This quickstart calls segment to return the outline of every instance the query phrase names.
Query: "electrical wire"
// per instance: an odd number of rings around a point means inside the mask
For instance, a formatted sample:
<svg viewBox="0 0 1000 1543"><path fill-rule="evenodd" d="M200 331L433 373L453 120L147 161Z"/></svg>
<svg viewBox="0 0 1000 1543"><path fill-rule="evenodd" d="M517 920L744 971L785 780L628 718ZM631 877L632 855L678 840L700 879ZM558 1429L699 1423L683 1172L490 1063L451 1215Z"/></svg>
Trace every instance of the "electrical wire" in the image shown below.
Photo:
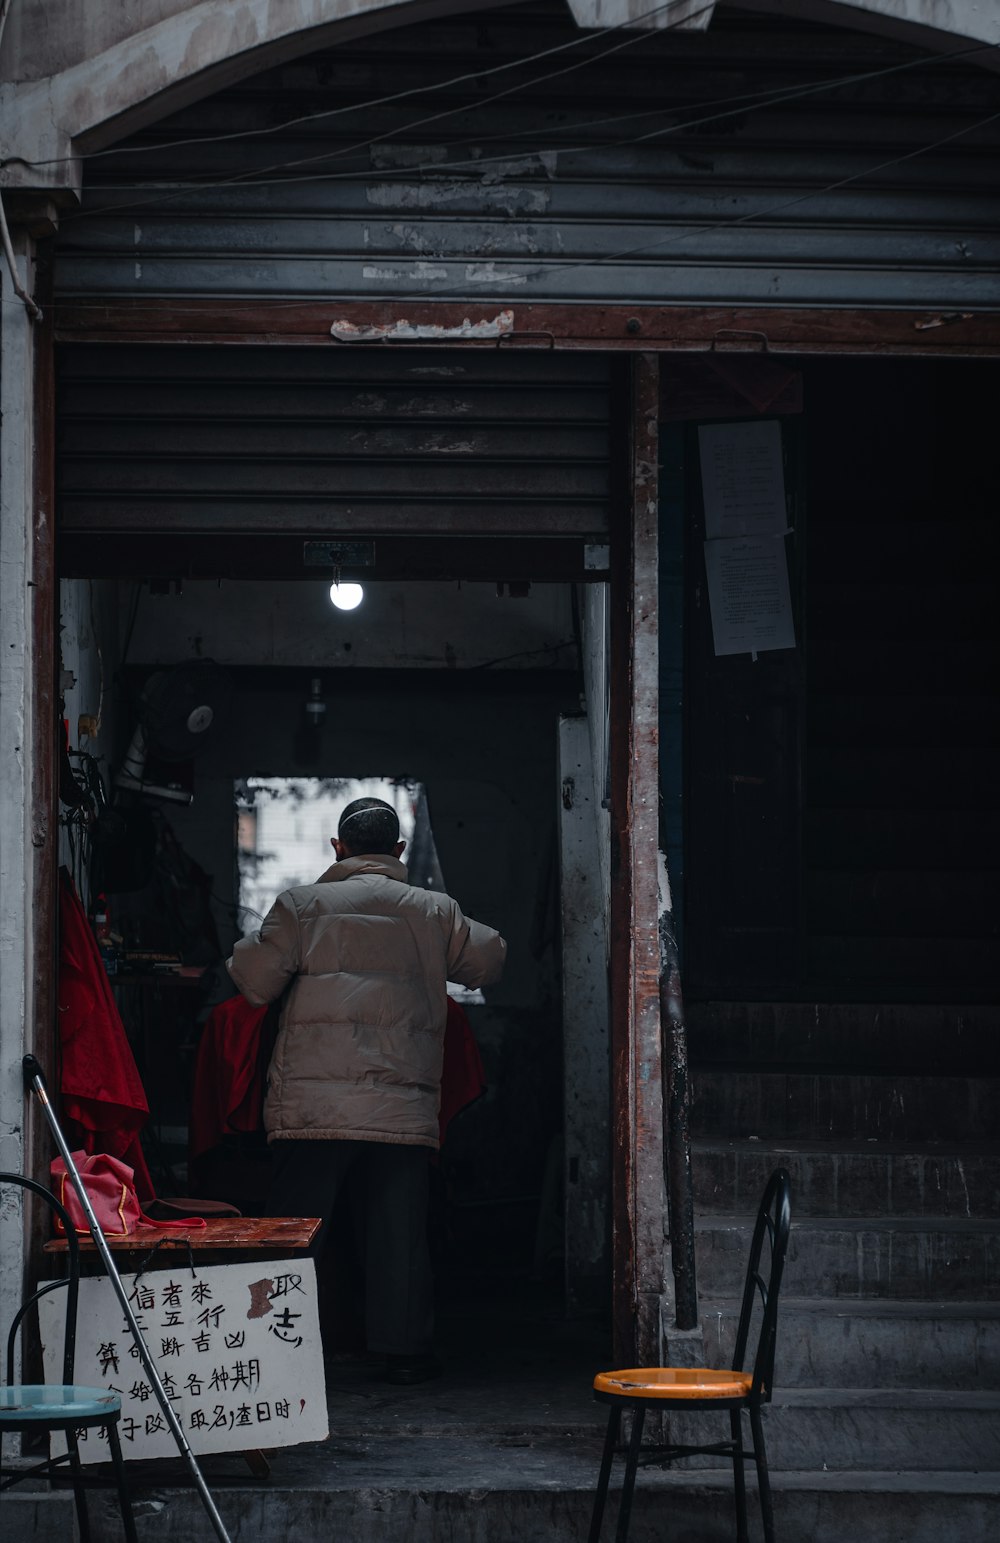
<svg viewBox="0 0 1000 1543"><path fill-rule="evenodd" d="M819 197L823 197L863 178L894 167L940 148L967 134L978 130L1000 120L999 111L925 145L847 176L824 186L762 209L721 222L700 226L656 241L584 261L539 270L539 277L581 267L602 266L618 262L624 258L643 254L697 235L739 227Z"/></svg>
<svg viewBox="0 0 1000 1543"><path fill-rule="evenodd" d="M576 649L578 645L575 637L556 643L548 644L541 647L529 650L524 650L501 656L470 666L471 670L485 670L497 665L509 663L513 661L534 658L540 655L551 657L567 649Z"/></svg>
<svg viewBox="0 0 1000 1543"><path fill-rule="evenodd" d="M379 98L299 116L275 125L214 135L200 136L136 146L113 146L86 156L88 162L109 156L158 153L165 150L225 143L251 138L259 138L355 112L366 111L421 95L483 80L511 69L522 67L591 42L596 38L627 29L637 29L639 37L661 29L641 29L638 24L649 21L681 4L685 0L662 0L658 5L611 27L590 29L565 42L502 64L461 74L445 81L414 87ZM36 160L14 156L1 163L42 167L69 163L79 157L67 156ZM705 5L681 18L680 25L714 9L716 0L706 0ZM0 37L2 33L3 12L12 0L0 0Z"/></svg>
<svg viewBox="0 0 1000 1543"><path fill-rule="evenodd" d="M404 131L407 135L470 109L463 106L444 110L407 124L405 131L394 129L351 146L332 151L328 150L306 157L262 168L260 172L249 171L215 182L213 186L222 187L261 180L270 172L278 170L294 170L299 167L363 152L398 137ZM561 77L607 58L645 39L641 31L599 53L525 82L519 82L476 103L472 110L476 112L510 96ZM679 132L683 132L734 116L743 116L751 108L736 106L724 112L714 113L702 119L690 120L614 143L618 145L642 143L647 140ZM834 88L831 82L774 93L774 102L795 100ZM880 70L876 76L897 72L904 68L912 68L927 61L920 59ZM839 84L856 83L865 76L846 77ZM574 146L559 153L576 153L590 146ZM386 168L385 173L398 176L399 168ZM678 23L660 28L660 32L674 30ZM482 164L492 158L475 158L474 165ZM426 169L442 169L440 163L430 163ZM761 101L757 107L772 104ZM422 165L413 170L424 170ZM978 47L975 52L984 51Z"/></svg>
<svg viewBox="0 0 1000 1543"><path fill-rule="evenodd" d="M478 101L473 108L475 112L525 90L551 81L589 66L646 40L648 33L636 28L629 36L605 49L556 70L515 84ZM392 130L356 145L332 152L328 151L263 168L264 174L281 169L293 170L297 167L364 151L394 138L400 131ZM465 105L442 110L408 124L405 132L409 134L467 110ZM697 16L714 9L715 0L706 0L705 4L693 13L688 12L678 21L656 29L658 33L675 30ZM217 186L226 186L256 179L256 172L245 172L218 182ZM660 11L669 9L669 5L659 7ZM621 31L620 26L608 31ZM671 0L672 4L683 0Z"/></svg>
<svg viewBox="0 0 1000 1543"><path fill-rule="evenodd" d="M854 182L927 153L990 124L1000 115L991 114L926 145L884 161L814 190L729 220L700 226L648 243L600 256L554 266L539 263L534 274L526 275L529 281L580 268L612 264L630 256L637 256L692 237L696 235L747 224L837 190ZM973 48L965 48L929 57L910 60L874 71L853 74L809 86L775 91L771 93L751 93L735 98L723 98L721 102L745 103L729 110L675 124L615 142L611 148L663 138L671 134L684 132L733 115L743 115L770 106L831 90L843 85L861 83L921 66L932 66L936 63L990 51L1000 45L978 45ZM586 63L594 63L649 34L640 31L626 40L563 69L510 87L477 104L474 110L480 110L495 101L581 67ZM499 157L474 156L469 162L430 162L407 168L407 175L412 175L427 171L440 175L444 172L454 172L467 166L479 168L495 160L506 161L511 157L507 154ZM237 177L188 185L182 190L174 190L168 197L189 196L193 193L243 182L252 177L255 185L269 185L268 181L258 173L240 173ZM361 152L393 136L386 134L338 151L327 151L320 155L261 169L265 172L307 164L311 161ZM457 81L482 78L487 74L549 56L592 39L588 38L577 39L504 66L498 66L492 71L478 71L469 76L455 77ZM279 178L280 183L353 180L358 176L356 172L331 173L326 172L307 176ZM411 291L406 298L436 298L444 294L453 293L462 286L456 286L448 291L437 286L433 289L421 292ZM428 123L467 109L457 108L445 111L407 126L407 133ZM365 175L369 178L380 175L399 178L400 168L368 168ZM133 207L147 207L163 200L144 199L136 204L115 206L114 213ZM314 301L294 300L275 303L287 309L313 305ZM74 218L102 215L107 217L110 211L107 207L79 212ZM161 313L165 310L192 313L193 307L156 305L155 309ZM381 101L395 100L401 95L412 95L435 87L426 88L420 87ZM678 0L668 0L668 4L645 14L650 16L669 8ZM591 148L589 145L559 150L563 154ZM624 119L650 115L646 113L623 115ZM621 30L621 26L604 30L604 35ZM331 116L341 110L337 109L328 114L319 114L315 117ZM688 21L693 17L689 11L681 20ZM247 299L246 304L257 304L257 299ZM579 129L582 125L569 125L566 127ZM240 304L239 298L227 303ZM594 120L598 123L606 120Z"/></svg>
<svg viewBox="0 0 1000 1543"><path fill-rule="evenodd" d="M431 123L470 109L462 105L407 125L404 130L397 130L336 150L327 150L315 156L245 172L230 178L189 183L156 196L152 194L126 203L110 203L79 210L63 217L66 225L88 218L110 217L133 210L155 209L199 193L231 185L286 186L315 182L355 181L361 171L326 172L270 178L263 173L291 169L295 166L357 154ZM729 110L682 121L645 134L622 138L602 148L617 148L690 131L733 116L740 116L849 85L865 83L907 70L995 50L999 45L984 45L906 61L869 72L857 73L803 87L781 88L769 93L749 93L694 105L699 106L727 106L732 103L742 104ZM404 168L411 177L424 172L436 174L479 168L511 160L508 152L493 157L476 155L465 161L431 161ZM494 101L600 59L647 35L641 34L550 76L536 77L475 104L473 111L479 111ZM365 167L364 174L367 181L400 177L400 167L375 168ZM586 153L593 145L558 146L558 154ZM527 138L535 130L509 136L493 135L481 142ZM597 119L587 123L565 126L565 130L601 126L607 119ZM654 111L680 111L684 109L648 110L639 114L622 115L623 121L639 116L648 117Z"/></svg>
<svg viewBox="0 0 1000 1543"><path fill-rule="evenodd" d="M926 144L794 197L741 216L694 227L656 241L621 249L617 252L556 265L537 265L535 272L523 275L527 282L550 277L555 274L610 265L703 234L710 234L746 225L817 198L821 198L862 179L932 152L964 136L1000 120L999 111ZM407 301L422 299L439 299L446 295L467 294L464 284L448 288L437 286L431 290L407 292ZM151 304L148 309L156 314L203 315L203 309L190 305ZM271 302L273 309L313 309L318 301L314 298ZM66 301L66 306L78 310L92 304L94 308L106 308L109 302L104 299L97 301ZM227 300L227 306L243 304L258 308L259 296ZM481 297L496 300L503 297L502 293ZM141 313L142 307L133 307L129 314Z"/></svg>
<svg viewBox="0 0 1000 1543"><path fill-rule="evenodd" d="M228 143L249 139L260 139L298 127L371 110L433 92L439 92L531 64L627 28L636 30L637 40L676 27L639 29L637 23L650 20L680 1L664 0L663 4L613 27L589 30L585 35L506 63L361 102L301 115L278 124L220 134L204 135L139 145L118 145L90 153L86 158L88 164L107 157L159 153L168 150ZM918 57L876 70L839 77L794 92L747 93L716 99L696 106L728 105L743 102L761 105L866 82L933 63L955 61L995 49L999 44L976 44L924 57ZM647 109L642 112L613 115L575 125L553 126L547 132L558 133L623 121L678 109ZM70 156L36 160L13 156L0 163L42 167L64 164L79 158ZM682 26L713 6L708 5L679 19L677 26ZM471 106L455 108L451 112L476 111L495 97ZM522 84L518 89L555 77L543 76ZM603 56L595 53L584 62L593 62ZM536 131L526 131L510 138L524 137ZM407 133L420 123L407 125Z"/></svg>
<svg viewBox="0 0 1000 1543"><path fill-rule="evenodd" d="M341 180L327 172L295 177L268 178L270 172L287 172L297 167L359 154L376 146L461 113L478 113L495 102L593 64L646 40L650 32L634 28L625 39L560 69L515 84L478 101L470 108L464 103L409 122L403 130L395 129L339 149L328 149L311 156L278 163L225 177L185 184L168 192L113 206L116 213L162 207L189 196L192 191L213 190L250 183L255 186L282 185L311 181ZM593 36L586 36L515 62L519 66L591 41ZM678 22L656 29L657 33L673 30L713 7L716 0L708 0L698 11L686 13ZM67 224L108 212L106 208L77 210L65 217ZM374 178L383 175L399 176L398 168L386 168L367 173ZM666 4L645 15L649 17L684 2L680 0L666 0ZM490 164L492 160L506 160L509 156L473 159L472 165ZM451 82L420 88L422 92L447 89ZM361 111L382 104L377 101L357 105L350 110ZM412 172L441 167L437 162L407 169ZM619 32L630 23L603 30L601 36ZM492 71L483 71L457 80L480 79ZM342 180L353 180L357 172L342 173ZM515 67L507 64L496 69Z"/></svg>

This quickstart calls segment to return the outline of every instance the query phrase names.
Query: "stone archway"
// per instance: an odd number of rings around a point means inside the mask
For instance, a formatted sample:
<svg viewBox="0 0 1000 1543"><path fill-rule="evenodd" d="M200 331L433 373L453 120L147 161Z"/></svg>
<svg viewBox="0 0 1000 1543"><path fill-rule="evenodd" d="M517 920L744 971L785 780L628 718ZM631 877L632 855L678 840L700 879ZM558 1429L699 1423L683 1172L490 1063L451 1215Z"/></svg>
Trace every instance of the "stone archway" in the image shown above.
<svg viewBox="0 0 1000 1543"><path fill-rule="evenodd" d="M125 13L113 5L69 6L55 19L49 0L19 0L5 33L0 94L0 188L78 194L83 157L232 82L319 47L430 17L496 7L496 0L241 0L143 0ZM789 0L729 0L738 8L781 14L896 36L934 50L965 41L999 50L983 64L1000 65L1000 15L970 0ZM568 0L569 8L581 28L676 27L703 30L710 25L718 0Z"/></svg>

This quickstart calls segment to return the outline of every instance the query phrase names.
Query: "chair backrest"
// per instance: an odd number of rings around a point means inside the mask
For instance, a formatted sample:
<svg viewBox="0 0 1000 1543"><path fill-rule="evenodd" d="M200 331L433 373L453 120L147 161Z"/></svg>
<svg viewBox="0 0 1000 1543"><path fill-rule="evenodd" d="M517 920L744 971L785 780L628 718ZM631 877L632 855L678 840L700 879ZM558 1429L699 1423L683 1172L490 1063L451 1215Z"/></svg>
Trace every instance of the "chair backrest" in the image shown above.
<svg viewBox="0 0 1000 1543"><path fill-rule="evenodd" d="M771 1176L762 1195L750 1248L733 1364L735 1370L744 1370L752 1324L756 1321L758 1329L753 1365L752 1399L767 1401L771 1399L775 1353L778 1301L791 1224L790 1179L788 1172L779 1168ZM763 1258L765 1238L769 1246L768 1256Z"/></svg>
<svg viewBox="0 0 1000 1543"><path fill-rule="evenodd" d="M75 1229L66 1211L54 1194L42 1185L21 1175L0 1171L0 1191L8 1184L36 1195L46 1203L54 1216L61 1220L67 1238L66 1273L62 1278L45 1283L22 1303L11 1324L7 1334L5 1364L5 1382L13 1385L16 1341L28 1315L41 1297L56 1289L67 1290L62 1379L64 1385L72 1385L74 1380L75 1344L79 1274L79 1247Z"/></svg>

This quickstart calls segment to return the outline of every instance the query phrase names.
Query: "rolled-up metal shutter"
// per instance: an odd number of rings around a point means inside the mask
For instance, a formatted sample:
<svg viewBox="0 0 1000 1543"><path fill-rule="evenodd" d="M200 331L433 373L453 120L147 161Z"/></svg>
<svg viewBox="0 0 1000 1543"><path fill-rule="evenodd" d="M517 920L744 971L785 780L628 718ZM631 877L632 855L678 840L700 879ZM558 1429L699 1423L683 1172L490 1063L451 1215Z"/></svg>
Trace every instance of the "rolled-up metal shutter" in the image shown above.
<svg viewBox="0 0 1000 1543"><path fill-rule="evenodd" d="M447 352L388 346L346 348L330 342L325 348L71 345L61 351L58 372L58 515L63 532L122 533L138 531L168 533L269 532L602 537L608 529L610 362L606 357L532 349L483 349Z"/></svg>
<svg viewBox="0 0 1000 1543"><path fill-rule="evenodd" d="M283 65L208 97L85 165L83 208L62 218L56 252L57 303L98 304L116 296L172 298L208 297L246 305L287 297L336 302L390 298L487 304L721 305L1000 310L996 273L1000 246L1000 83L981 55L934 56L897 40L719 5L707 31L580 32L562 4L532 3L390 28Z"/></svg>

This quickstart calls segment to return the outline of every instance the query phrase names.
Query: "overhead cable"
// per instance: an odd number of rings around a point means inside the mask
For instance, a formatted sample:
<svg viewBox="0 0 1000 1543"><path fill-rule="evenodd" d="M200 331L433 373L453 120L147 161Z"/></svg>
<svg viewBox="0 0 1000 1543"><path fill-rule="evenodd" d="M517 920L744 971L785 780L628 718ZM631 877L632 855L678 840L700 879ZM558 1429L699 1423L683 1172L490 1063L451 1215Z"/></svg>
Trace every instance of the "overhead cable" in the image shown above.
<svg viewBox="0 0 1000 1543"><path fill-rule="evenodd" d="M915 149L882 161L820 187L744 215L695 227L652 242L622 249L614 253L553 265L537 264L535 270L524 275L528 282L579 269L607 266L690 238L695 235L708 234L744 226L814 199L824 197L867 176L871 176L937 150L963 136L1000 121L1000 112L996 112ZM448 287L439 286L431 290L406 292L405 300L438 299L450 294L468 294L463 285ZM159 301L148 308L157 314L204 315L203 310L191 304L165 304ZM314 298L267 302L271 309L314 309L320 301ZM91 307L105 309L122 297L92 301L78 300L64 302L75 310ZM242 303L259 309L260 297L228 297L225 305L239 307ZM503 299L503 290L480 298L494 300ZM142 306L130 307L130 314L141 312ZM358 299L356 295L337 297L337 304L342 299Z"/></svg>
<svg viewBox="0 0 1000 1543"><path fill-rule="evenodd" d="M65 217L67 223L135 209L154 209L205 190L235 185L268 186L357 180L360 171L324 172L269 178L260 172L285 170L316 160L330 160L362 152L386 141L467 109L454 108L407 125L405 130L388 133L335 150L328 150L303 161L287 162L226 178L185 184L163 193L108 206L84 208ZM907 70L995 49L999 44L975 47L908 61L869 72L856 73L804 87L780 88L772 92L743 94L695 106L725 106L732 102L748 104L686 120L644 134L622 138L600 148L620 148L685 132L735 116L747 116L753 112L853 84L864 83ZM405 168L408 176L426 172L437 175L509 161L509 152L494 157L475 155L464 161L427 161ZM496 100L568 71L560 71L517 84L475 105L477 111ZM365 179L399 178L399 167L364 168ZM593 148L590 144L559 147L558 154L581 153ZM619 44L583 62L590 63L627 44ZM566 126L577 129L593 126L586 123ZM622 115L626 118L651 115L647 113ZM509 138L525 138L530 131ZM594 120L594 127L607 120Z"/></svg>
<svg viewBox="0 0 1000 1543"><path fill-rule="evenodd" d="M347 114L392 104L416 96L482 80L511 69L522 67L571 49L591 43L593 39L628 29L637 29L637 37L648 34L639 25L673 9L685 0L662 0L656 7L609 27L590 29L565 42L502 64L465 73L444 81L414 87L379 98L303 115L274 125L213 135L192 137L140 145L112 146L86 156L88 162L109 156L147 154L174 149L231 142L249 138L259 138ZM72 155L42 160L10 157L7 162L39 167L62 164L78 159ZM717 0L708 0L698 10L686 12L679 25L714 9ZM5 9L11 0L0 0Z"/></svg>

